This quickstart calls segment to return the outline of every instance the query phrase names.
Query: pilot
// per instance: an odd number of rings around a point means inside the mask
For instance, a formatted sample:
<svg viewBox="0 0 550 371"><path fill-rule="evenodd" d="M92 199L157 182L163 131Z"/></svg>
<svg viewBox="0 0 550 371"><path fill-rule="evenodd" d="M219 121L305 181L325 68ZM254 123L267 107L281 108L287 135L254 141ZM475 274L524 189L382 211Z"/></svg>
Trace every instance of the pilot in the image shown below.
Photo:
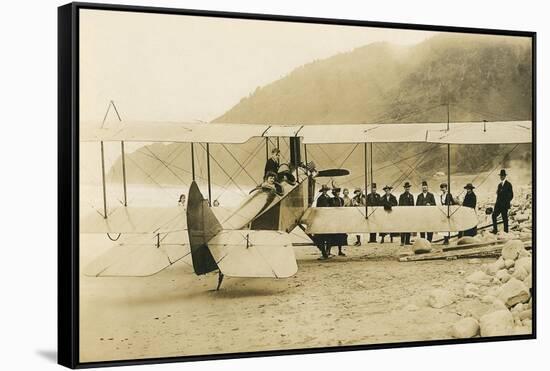
<svg viewBox="0 0 550 371"><path fill-rule="evenodd" d="M270 172L277 174L278 172L280 161L279 163L280 151L278 148L273 148L271 152L272 156L267 160L264 171L264 177L265 177L269 171Z"/></svg>
<svg viewBox="0 0 550 371"><path fill-rule="evenodd" d="M405 182L404 187L404 192L400 195L399 200L399 206L414 206L414 197L410 192L411 185L409 182ZM401 246L410 245L411 245L410 238L412 233L406 232L403 233L401 233Z"/></svg>
<svg viewBox="0 0 550 371"><path fill-rule="evenodd" d="M330 243L329 241L327 253L330 257L330 250L333 245L338 246L338 256L345 256L345 253L343 253L342 248L343 245L347 245L347 234L343 233L337 233L331 234ZM330 200L330 207L341 207L345 206L344 203L344 198L340 197L340 188L335 186L332 190L333 197Z"/></svg>
<svg viewBox="0 0 550 371"><path fill-rule="evenodd" d="M476 188L471 184L473 183L469 183L463 188L467 190L462 203L462 206L467 207L473 208L475 210L477 202L477 197L473 190ZM459 232L459 237L466 236L475 236L477 233L477 226L474 226L474 227L468 230L461 232Z"/></svg>
<svg viewBox="0 0 550 371"><path fill-rule="evenodd" d="M393 206L397 206L398 204L396 197L392 194L391 193L391 192L393 188L392 186L386 185L383 189L385 193L381 198L380 205L380 206L384 206L383 207L386 212L391 212ZM380 233L381 238L380 243L382 244L384 243L384 239L387 233ZM390 232L390 242L393 242L393 236Z"/></svg>
<svg viewBox="0 0 550 371"><path fill-rule="evenodd" d="M316 207L329 207L331 202L331 197L326 193L331 189L327 186L329 185L324 184L319 191L321 194L317 199L316 203Z"/></svg>
<svg viewBox="0 0 550 371"><path fill-rule="evenodd" d="M497 217L501 214L504 226L504 232L508 233L508 211L510 208L510 203L513 198L513 188L511 183L506 179L507 175L506 171L502 169L499 175L501 180L497 188L497 197L492 215L492 219L493 225L492 233L498 233L497 221Z"/></svg>
<svg viewBox="0 0 550 371"><path fill-rule="evenodd" d="M367 195L366 200L367 205L372 207L381 206L381 197L377 192L377 187L376 183L372 183L371 186L371 192ZM369 239L368 243L376 243L376 233L370 233L369 235Z"/></svg>
<svg viewBox="0 0 550 371"><path fill-rule="evenodd" d="M434 194L428 191L428 185L426 181L422 181L422 191L417 197L416 206L435 206L436 204ZM433 238L433 232L421 232L420 235L421 238L425 238L431 242Z"/></svg>
<svg viewBox="0 0 550 371"><path fill-rule="evenodd" d="M440 189L441 193L439 197L440 197L440 201L442 206L456 205L456 202L453 197L448 191L448 187L447 183L441 183L440 185ZM448 233L447 236L444 236L444 245L448 245L449 243L450 233Z"/></svg>
<svg viewBox="0 0 550 371"><path fill-rule="evenodd" d="M261 184L261 188L268 191L271 191L279 195L283 195L283 190L280 184L276 183L275 179L276 181L277 174L273 172L267 172L264 178L264 182Z"/></svg>

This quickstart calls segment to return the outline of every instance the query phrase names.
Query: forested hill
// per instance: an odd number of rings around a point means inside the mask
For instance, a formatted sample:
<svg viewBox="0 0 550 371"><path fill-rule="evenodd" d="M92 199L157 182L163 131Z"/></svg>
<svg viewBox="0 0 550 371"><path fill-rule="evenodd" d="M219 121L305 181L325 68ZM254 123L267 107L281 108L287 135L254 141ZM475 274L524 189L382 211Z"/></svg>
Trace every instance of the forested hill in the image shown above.
<svg viewBox="0 0 550 371"><path fill-rule="evenodd" d="M449 102L451 106L451 121L529 119L531 115L531 53L530 40L520 38L454 35L446 34L432 38L413 47L397 46L386 43L376 43L304 65L291 72L285 77L266 86L258 88L223 115L217 118L214 122L257 123L354 123L385 122L446 121L446 110L439 104Z"/></svg>
<svg viewBox="0 0 550 371"><path fill-rule="evenodd" d="M531 47L529 39L491 36L442 34L414 46L397 46L386 43L375 43L298 67L286 76L256 90L214 121L229 123L262 123L277 124L427 122L443 122L447 120L447 103L449 103L451 121L478 121L519 120L531 118ZM380 182L392 182L404 173L411 173L409 181L417 182L439 171L447 173L445 147L422 144L395 145L378 143L375 147L374 166L378 170L376 179ZM151 178L143 174L154 174L155 182L169 184L184 184L190 180L189 149L182 144L158 145L146 147L129 155L128 165L140 164L139 169L130 169L135 182L150 182ZM216 162L212 165L216 182L227 182L228 175L235 175L234 180L241 185L251 186L262 177L265 157L258 141L254 140L249 143L236 146L210 146ZM501 165L506 167L510 159L519 159L528 164L531 154L530 145L520 145L509 157L505 156L513 145L471 146L452 146L452 171L473 174ZM316 160L319 168L343 166L351 170L353 176L339 181L352 185L363 171L363 159L360 148L351 153L352 146L332 145L328 146L308 146L310 158ZM408 165L401 165L401 171L391 164L407 157L411 159ZM158 165L157 157L186 169ZM235 159L243 163L249 158L244 170L236 163ZM116 175L121 164L117 161L112 170ZM204 164L205 160L200 156L196 159ZM429 151L426 156L414 156ZM284 156L286 151L281 139Z"/></svg>

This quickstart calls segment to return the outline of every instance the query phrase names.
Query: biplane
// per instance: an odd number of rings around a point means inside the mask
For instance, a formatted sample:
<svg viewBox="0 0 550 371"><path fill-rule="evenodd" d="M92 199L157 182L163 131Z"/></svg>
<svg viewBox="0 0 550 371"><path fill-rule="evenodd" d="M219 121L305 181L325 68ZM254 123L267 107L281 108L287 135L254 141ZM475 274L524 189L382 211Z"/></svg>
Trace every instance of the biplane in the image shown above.
<svg viewBox="0 0 550 371"><path fill-rule="evenodd" d="M80 142L101 142L103 198L103 215L95 213L81 219L80 233L141 233L157 235L175 230L187 230L189 244L163 245L117 248L93 262L84 272L89 276L147 276L158 272L190 253L194 272L198 275L218 271L218 289L224 277L259 277L286 278L294 275L298 268L289 233L297 226L309 236L330 233L394 233L412 231L455 232L469 229L477 225L478 220L474 209L456 205L425 207L396 206L390 211L370 206L322 208L313 206L317 178L325 176L333 177L350 173L343 169L316 170L307 165L307 144L363 143L365 150L365 190L369 182L367 146L375 143L435 143L447 146L448 183L450 187L450 146L466 144L509 144L532 143L532 121L510 121L484 122L404 123L321 125L252 125L205 123L127 122L111 127L94 127L83 125L80 134ZM281 192L277 193L259 187L253 190L234 211L220 216L211 205L210 169L208 165L208 198L204 197L195 179L195 166L193 143L205 143L208 160L210 144L243 144L254 138L281 138L289 138L290 160L287 170L293 176L280 178ZM187 197L187 208L138 208L127 205L124 154L124 142L166 142L191 143L192 182ZM121 146L124 190L124 206L108 214L105 192L105 168L103 152L104 142L119 142Z"/></svg>

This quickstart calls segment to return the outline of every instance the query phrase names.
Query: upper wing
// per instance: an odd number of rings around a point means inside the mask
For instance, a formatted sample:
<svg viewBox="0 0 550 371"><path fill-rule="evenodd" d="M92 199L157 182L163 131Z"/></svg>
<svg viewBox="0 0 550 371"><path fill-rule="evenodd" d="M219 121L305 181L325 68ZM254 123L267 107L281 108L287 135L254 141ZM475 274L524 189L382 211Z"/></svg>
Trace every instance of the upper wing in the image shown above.
<svg viewBox="0 0 550 371"><path fill-rule="evenodd" d="M383 207L372 207L368 209L368 220L365 216L365 207L332 207L328 208L318 207L308 208L302 219L302 223L306 225L306 233L314 234L333 233L404 232L418 232L422 231L439 232L453 232L467 230L478 224L477 216L474 209L466 207L456 206L450 206L450 217L447 217L447 206L416 207L412 206L397 206L386 212Z"/></svg>
<svg viewBox="0 0 550 371"><path fill-rule="evenodd" d="M532 121L500 121L498 122L477 122L445 123L408 123L297 125L228 124L161 123L127 122L107 128L93 128L88 125L83 125L80 134L80 141L123 141L146 142L193 142L216 143L243 143L254 137L302 137L305 144L356 143L377 143L418 142L460 144L503 144L530 143L532 139Z"/></svg>

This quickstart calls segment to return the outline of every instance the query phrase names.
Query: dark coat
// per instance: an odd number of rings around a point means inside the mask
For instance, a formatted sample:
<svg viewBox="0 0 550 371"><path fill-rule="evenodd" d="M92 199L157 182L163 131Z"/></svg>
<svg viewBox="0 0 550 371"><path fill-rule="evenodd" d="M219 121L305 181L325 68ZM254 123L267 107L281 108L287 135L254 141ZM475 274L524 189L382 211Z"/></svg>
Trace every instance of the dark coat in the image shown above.
<svg viewBox="0 0 550 371"><path fill-rule="evenodd" d="M341 197L332 197L331 199L330 197L330 202L329 206L334 207L343 207L344 205L344 199Z"/></svg>
<svg viewBox="0 0 550 371"><path fill-rule="evenodd" d="M331 197L326 194L321 194L317 199L316 203L316 207L327 207L331 206Z"/></svg>
<svg viewBox="0 0 550 371"><path fill-rule="evenodd" d="M381 206L381 196L377 193L372 193L372 192L367 195L366 200L368 206Z"/></svg>
<svg viewBox="0 0 550 371"><path fill-rule="evenodd" d="M434 206L436 205L435 198L433 193L427 192L426 196L425 197L423 193L421 193L417 196L416 205L417 206L426 206L429 204L430 206Z"/></svg>
<svg viewBox="0 0 550 371"><path fill-rule="evenodd" d="M413 206L415 205L414 201L414 197L411 193L405 192L401 194L399 198L399 206Z"/></svg>
<svg viewBox="0 0 550 371"><path fill-rule="evenodd" d="M381 196L380 205L380 206L389 207L397 206L398 204L396 197L392 194L390 194L388 199L386 196L386 195Z"/></svg>
<svg viewBox="0 0 550 371"><path fill-rule="evenodd" d="M269 172L273 172L276 174L277 174L279 167L279 162L273 159L274 158L269 158L266 163L264 171L264 175L268 173Z"/></svg>
<svg viewBox="0 0 550 371"><path fill-rule="evenodd" d="M357 195L353 197L352 200L353 201L352 206L364 206L365 204L365 197L362 195Z"/></svg>
<svg viewBox="0 0 550 371"><path fill-rule="evenodd" d="M446 206L451 205L456 205L457 203L449 192L447 192L444 200L441 199L442 195L439 195L439 199L440 199L442 205Z"/></svg>
<svg viewBox="0 0 550 371"><path fill-rule="evenodd" d="M510 203L513 198L513 187L509 181L505 180L504 185L500 182L497 188L497 199L495 205L495 209L499 208L510 209Z"/></svg>
<svg viewBox="0 0 550 371"><path fill-rule="evenodd" d="M465 196L464 195L463 206L473 208L475 209L477 201L477 198L474 192L469 193L467 192Z"/></svg>

